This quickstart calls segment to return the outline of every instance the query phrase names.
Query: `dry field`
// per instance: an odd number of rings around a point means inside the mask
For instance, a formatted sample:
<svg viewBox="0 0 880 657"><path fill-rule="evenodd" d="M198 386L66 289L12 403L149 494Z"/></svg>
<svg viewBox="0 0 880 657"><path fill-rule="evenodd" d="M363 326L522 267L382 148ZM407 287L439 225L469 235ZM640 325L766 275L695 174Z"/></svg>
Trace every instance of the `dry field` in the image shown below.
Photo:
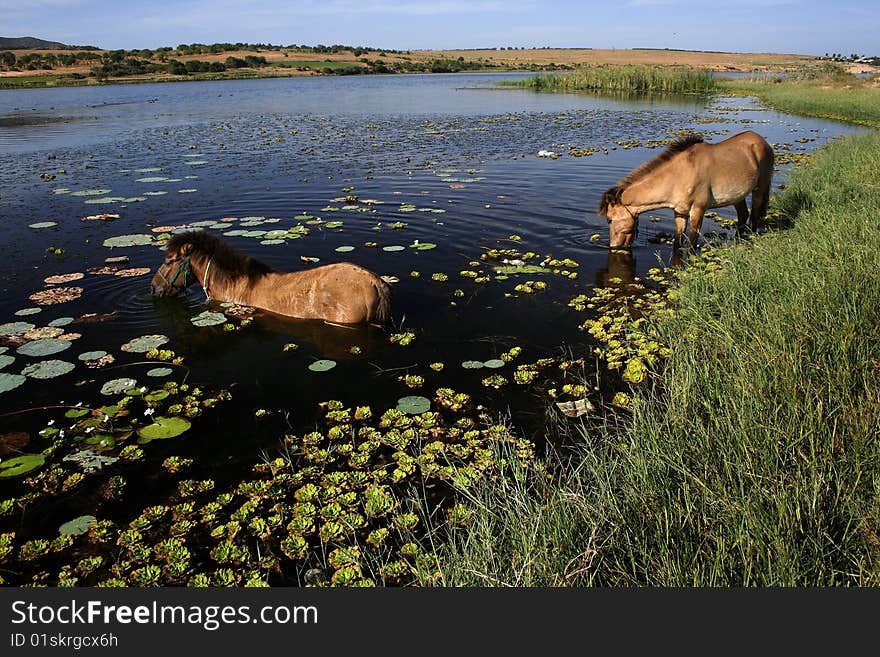
<svg viewBox="0 0 880 657"><path fill-rule="evenodd" d="M518 67L530 65L546 66L551 64L576 66L637 64L684 65L695 68L722 71L773 71L788 70L818 62L817 58L808 55L765 53L728 53L646 49L596 50L584 48L560 49L498 50L490 49L462 50L417 50L404 53L386 53L381 59L388 63L399 61L425 62L437 59L457 59L461 57L466 61L474 61L497 67ZM363 65L351 51L335 53L315 53L282 48L282 50L262 50L232 51L215 54L176 55L170 52L168 57L182 60L223 61L230 56L242 58L248 55L264 56L270 63L331 62L342 64ZM92 63L68 67L58 67L52 70L14 71L0 72L0 76L16 77L65 73L89 74ZM314 71L298 71L294 68L273 67L261 70L265 73L293 75L314 75ZM51 53L59 54L64 51L30 50L16 50L17 55L36 53L44 54ZM360 55L371 59L377 59L380 53L373 51Z"/></svg>

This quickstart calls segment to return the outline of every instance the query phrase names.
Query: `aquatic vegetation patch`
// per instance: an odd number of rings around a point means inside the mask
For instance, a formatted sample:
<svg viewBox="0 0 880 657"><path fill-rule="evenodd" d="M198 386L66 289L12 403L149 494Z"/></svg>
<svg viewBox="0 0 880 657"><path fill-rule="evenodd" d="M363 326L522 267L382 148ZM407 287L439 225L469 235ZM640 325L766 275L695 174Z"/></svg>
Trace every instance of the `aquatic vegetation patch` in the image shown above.
<svg viewBox="0 0 880 657"><path fill-rule="evenodd" d="M10 478L29 473L45 464L45 457L41 454L25 454L13 458L0 460L0 478Z"/></svg>
<svg viewBox="0 0 880 657"><path fill-rule="evenodd" d="M49 379L64 375L72 371L75 367L73 363L54 359L50 359L29 365L22 370L22 374L31 378L40 379Z"/></svg>
<svg viewBox="0 0 880 657"><path fill-rule="evenodd" d="M39 291L29 295L29 299L40 305L53 305L68 302L80 298L83 293L83 288L74 286L69 287L58 287Z"/></svg>
<svg viewBox="0 0 880 657"><path fill-rule="evenodd" d="M116 248L136 246L143 246L153 244L153 237L148 234L127 234L108 238L103 241L103 246L110 248Z"/></svg>
<svg viewBox="0 0 880 657"><path fill-rule="evenodd" d="M335 367L337 363L335 361L328 359L320 359L311 363L308 367L308 369L314 372L324 372L329 370Z"/></svg>
<svg viewBox="0 0 880 657"><path fill-rule="evenodd" d="M131 353L146 353L170 341L167 336L159 334L151 334L135 338L123 344L120 348L123 351Z"/></svg>
<svg viewBox="0 0 880 657"><path fill-rule="evenodd" d="M140 437L139 443L144 444L156 440L172 438L179 436L191 428L191 422L185 418L177 417L156 417L154 423L138 429L137 433Z"/></svg>
<svg viewBox="0 0 880 657"><path fill-rule="evenodd" d="M4 372L0 372L0 394L7 392L16 388L23 384L26 380L26 376L18 374L13 374Z"/></svg>
<svg viewBox="0 0 880 657"><path fill-rule="evenodd" d="M43 229L53 227L58 225L58 223L53 221L46 221L42 222L37 222L29 225L28 227L32 229Z"/></svg>
<svg viewBox="0 0 880 657"><path fill-rule="evenodd" d="M210 311L204 311L191 318L190 321L193 325L200 327L205 327L214 326L225 323L227 321L227 317L222 313Z"/></svg>
<svg viewBox="0 0 880 657"><path fill-rule="evenodd" d="M17 349L17 353L28 356L37 357L41 357L58 353L67 349L71 346L71 342L54 338L46 338L44 339L39 339L23 344Z"/></svg>

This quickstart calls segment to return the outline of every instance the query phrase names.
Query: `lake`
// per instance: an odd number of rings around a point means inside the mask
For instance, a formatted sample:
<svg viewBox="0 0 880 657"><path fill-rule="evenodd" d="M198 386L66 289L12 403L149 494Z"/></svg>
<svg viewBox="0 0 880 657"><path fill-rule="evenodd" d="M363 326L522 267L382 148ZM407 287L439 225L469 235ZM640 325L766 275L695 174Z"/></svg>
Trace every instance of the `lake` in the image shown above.
<svg viewBox="0 0 880 657"><path fill-rule="evenodd" d="M509 417L538 441L549 403L545 390L563 381L562 374L532 385L514 385L502 356L520 347L523 362L544 358L585 358L581 379L597 380L590 336L578 328L588 314L569 307L569 300L615 278L639 276L670 261L670 248L655 241L674 230L671 211L645 216L631 259L612 258L607 250L607 223L595 213L602 192L676 136L696 130L713 142L745 129L757 130L783 154L773 185L784 183L790 160L860 128L770 111L751 99L727 97L616 99L496 87L521 73L296 78L0 91L0 211L5 235L0 243L0 322L7 332L1 359L6 377L0 399L0 431L28 434L28 452L41 451L50 441L35 434L49 422L77 424L56 407L21 413L22 409L79 404L95 408L112 400L100 390L110 380L130 378L133 386L155 387L167 379L231 391L233 397L197 420L187 439L144 444L145 458L125 476L132 492L123 500L105 505L102 513L119 521L145 505L173 498L173 484L155 484L160 464L172 454L196 459L195 474L212 477L218 490L235 483L256 464L279 453L281 435L309 431L322 421L326 399L385 410L407 395L431 396L443 386L469 394L489 417ZM286 271L347 259L398 281L393 286L393 325L388 331L347 329L260 315L245 327L195 326L191 320L206 309L204 292L196 285L182 298L154 300L149 293L150 276L164 256L156 245L105 247L105 240L124 235L148 236L203 227L245 252ZM42 516L29 515L20 536L52 535L63 520L95 507L95 487L64 500L41 498ZM141 351L121 348L143 335L157 336L184 361L161 378L145 374L157 368ZM493 267L529 251L549 272L498 276ZM25 325L37 335L65 343L53 354L19 351ZM43 305L28 298L43 289L82 288L68 301ZM0 485L0 498L22 494L20 477ZM105 367L88 367L97 359L78 356L103 351L115 360ZM115 458L121 445L93 443L93 450ZM413 332L409 346L390 343L389 334ZM45 360L62 361L60 377L39 368ZM482 382L495 373L508 379L500 391ZM317 359L336 362L327 372L308 369ZM619 384L599 373L600 393ZM730 233L707 218L703 232ZM126 264L105 266L106 257L128 256ZM69 283L44 284L46 277L69 275ZM115 220L82 219L102 212L120 215ZM466 361L502 366L464 368ZM493 260L491 251L516 249ZM545 149L560 157L537 157Z"/></svg>

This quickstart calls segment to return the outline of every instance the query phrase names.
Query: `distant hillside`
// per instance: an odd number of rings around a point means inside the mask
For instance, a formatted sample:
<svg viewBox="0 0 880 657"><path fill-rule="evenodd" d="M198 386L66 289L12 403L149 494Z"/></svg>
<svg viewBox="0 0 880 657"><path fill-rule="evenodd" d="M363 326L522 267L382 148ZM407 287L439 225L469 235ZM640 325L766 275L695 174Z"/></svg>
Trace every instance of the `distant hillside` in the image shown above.
<svg viewBox="0 0 880 657"><path fill-rule="evenodd" d="M0 37L0 50L33 49L51 50L62 49L97 49L92 46L70 46L59 42L49 41L33 37L17 37L13 38L7 37Z"/></svg>

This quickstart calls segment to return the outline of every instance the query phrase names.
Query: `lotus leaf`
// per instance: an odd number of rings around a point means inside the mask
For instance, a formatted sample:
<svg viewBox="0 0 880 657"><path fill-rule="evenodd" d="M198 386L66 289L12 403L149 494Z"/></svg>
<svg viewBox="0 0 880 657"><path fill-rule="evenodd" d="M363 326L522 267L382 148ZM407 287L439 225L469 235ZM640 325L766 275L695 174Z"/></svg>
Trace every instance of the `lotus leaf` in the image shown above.
<svg viewBox="0 0 880 657"><path fill-rule="evenodd" d="M466 369L480 369L484 367L484 363L480 361L470 360L462 362L462 367Z"/></svg>
<svg viewBox="0 0 880 657"><path fill-rule="evenodd" d="M28 366L22 370L22 374L37 379L48 379L57 377L68 373L74 369L74 364L69 362L53 359L42 361Z"/></svg>
<svg viewBox="0 0 880 657"><path fill-rule="evenodd" d="M389 245L391 246L386 246L381 250L388 252L395 252L402 251L406 248L405 247L398 245Z"/></svg>
<svg viewBox="0 0 880 657"><path fill-rule="evenodd" d="M34 223L29 225L29 228L36 229L40 229L52 227L58 225L57 222L51 221L40 222Z"/></svg>
<svg viewBox="0 0 880 657"><path fill-rule="evenodd" d="M148 370L146 374L150 377L162 377L169 376L174 371L170 368L164 367L159 367Z"/></svg>
<svg viewBox="0 0 880 657"><path fill-rule="evenodd" d="M424 242L419 243L415 243L409 246L415 249L421 251L431 250L437 247L436 243Z"/></svg>
<svg viewBox="0 0 880 657"><path fill-rule="evenodd" d="M61 317L56 319L49 322L48 326L53 327L62 327L66 326L74 321L74 317Z"/></svg>
<svg viewBox="0 0 880 657"><path fill-rule="evenodd" d="M154 440L172 438L182 434L190 428L191 424L187 419L179 417L156 417L154 423L138 429L138 433L141 438L139 442L144 443Z"/></svg>
<svg viewBox="0 0 880 657"><path fill-rule="evenodd" d="M483 363L484 367L494 369L500 368L505 365L505 361L498 359L490 359Z"/></svg>
<svg viewBox="0 0 880 657"><path fill-rule="evenodd" d="M6 460L0 461L0 478L5 478L12 477L27 473L43 465L46 459L40 454L26 454Z"/></svg>
<svg viewBox="0 0 880 657"><path fill-rule="evenodd" d="M283 244L285 240L281 239L264 239L266 240L261 240L260 244L263 245L274 245Z"/></svg>
<svg viewBox="0 0 880 657"><path fill-rule="evenodd" d="M42 308L32 307L30 308L26 308L18 310L14 314L17 316L27 316L36 314L42 312Z"/></svg>
<svg viewBox="0 0 880 657"><path fill-rule="evenodd" d="M0 357L0 369L2 369L8 365L14 362L15 358L13 356L2 354Z"/></svg>

